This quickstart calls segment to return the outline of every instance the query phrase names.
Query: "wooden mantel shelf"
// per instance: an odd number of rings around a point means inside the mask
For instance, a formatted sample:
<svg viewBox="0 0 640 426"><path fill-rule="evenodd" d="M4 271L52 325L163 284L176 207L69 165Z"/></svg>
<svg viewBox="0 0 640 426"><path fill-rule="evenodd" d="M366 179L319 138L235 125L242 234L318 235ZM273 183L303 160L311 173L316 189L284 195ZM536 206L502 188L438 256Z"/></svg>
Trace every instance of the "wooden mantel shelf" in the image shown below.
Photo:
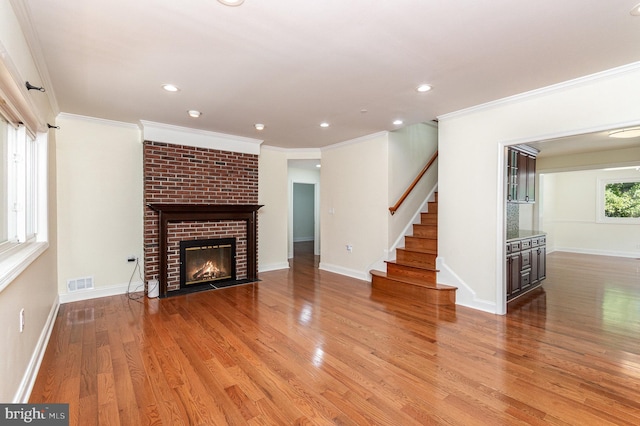
<svg viewBox="0 0 640 426"><path fill-rule="evenodd" d="M254 212L261 208L264 205L247 205L243 204L239 205L235 204L156 204L150 203L146 205L157 212L166 213L222 213L237 212L239 213Z"/></svg>
<svg viewBox="0 0 640 426"><path fill-rule="evenodd" d="M251 281L257 280L257 212L263 205L229 204L156 204L150 203L146 206L159 213L158 221L159 251L159 273L160 297L167 297L167 265L168 247L167 236L169 222L192 221L227 220L238 220L246 222L247 247L247 279Z"/></svg>

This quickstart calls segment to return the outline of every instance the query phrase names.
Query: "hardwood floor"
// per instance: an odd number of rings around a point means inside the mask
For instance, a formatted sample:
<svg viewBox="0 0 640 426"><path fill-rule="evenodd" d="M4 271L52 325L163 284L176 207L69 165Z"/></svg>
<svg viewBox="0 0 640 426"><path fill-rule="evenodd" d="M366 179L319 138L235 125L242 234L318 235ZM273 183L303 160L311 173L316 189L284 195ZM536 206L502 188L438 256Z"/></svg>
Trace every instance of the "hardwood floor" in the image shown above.
<svg viewBox="0 0 640 426"><path fill-rule="evenodd" d="M71 425L227 425L351 424L410 425L440 424L461 425L515 424L640 425L640 260L560 253L548 255L548 277L541 292L511 308L508 316L498 316L460 307L437 307L415 301L396 300L371 292L370 284L313 268L318 260L308 253L296 257L290 270L261 273L259 283L156 300L130 300L124 295L62 305L30 402L70 402Z"/></svg>

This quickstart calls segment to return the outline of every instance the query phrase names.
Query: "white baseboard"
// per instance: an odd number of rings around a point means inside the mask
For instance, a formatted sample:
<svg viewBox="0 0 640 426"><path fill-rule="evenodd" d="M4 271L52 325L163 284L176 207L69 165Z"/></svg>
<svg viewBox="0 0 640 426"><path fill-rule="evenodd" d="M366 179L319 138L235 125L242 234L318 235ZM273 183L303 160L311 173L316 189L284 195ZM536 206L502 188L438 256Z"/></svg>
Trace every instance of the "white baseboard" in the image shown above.
<svg viewBox="0 0 640 426"><path fill-rule="evenodd" d="M52 332L60 305L59 300L57 296L52 306L37 343L21 382L12 402L15 403L28 403L42 361Z"/></svg>
<svg viewBox="0 0 640 426"><path fill-rule="evenodd" d="M548 250L547 253L549 254L553 252L568 252L572 253L585 254L605 256L620 257L635 258L640 258L640 251L636 252L616 251L611 250L589 249L578 248L564 247L554 247L553 250Z"/></svg>
<svg viewBox="0 0 640 426"><path fill-rule="evenodd" d="M436 269L438 269L437 280L438 283L457 287L456 296L456 305L459 305L486 312L495 314L498 312L496 303L489 301L477 298L475 291L470 287L450 268L446 264L443 258L439 257L436 260Z"/></svg>
<svg viewBox="0 0 640 426"><path fill-rule="evenodd" d="M288 262L283 262L279 263L276 263L259 266L259 268L258 272L266 272L285 269L289 269L290 267Z"/></svg>
<svg viewBox="0 0 640 426"><path fill-rule="evenodd" d="M311 237L299 237L293 238L293 242L303 242L314 241L314 236L309 236Z"/></svg>
<svg viewBox="0 0 640 426"><path fill-rule="evenodd" d="M97 298L118 295L122 294L140 292L144 291L144 282L139 281L129 284L122 284L106 287L100 287L92 289L82 290L67 293L59 295L60 302L61 304Z"/></svg>
<svg viewBox="0 0 640 426"><path fill-rule="evenodd" d="M342 267L337 265L328 264L326 263L320 262L319 269L351 277L357 279L365 281L370 281L371 279L369 272L364 272Z"/></svg>

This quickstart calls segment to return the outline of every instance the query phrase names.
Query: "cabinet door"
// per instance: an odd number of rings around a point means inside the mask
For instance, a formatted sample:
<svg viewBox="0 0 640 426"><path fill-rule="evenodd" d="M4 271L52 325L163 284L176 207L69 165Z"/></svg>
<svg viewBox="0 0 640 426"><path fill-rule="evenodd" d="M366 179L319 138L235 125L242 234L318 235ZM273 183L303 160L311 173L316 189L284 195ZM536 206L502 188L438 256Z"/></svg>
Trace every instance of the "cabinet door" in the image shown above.
<svg viewBox="0 0 640 426"><path fill-rule="evenodd" d="M542 280L546 278L546 246L540 246L538 249L538 280Z"/></svg>
<svg viewBox="0 0 640 426"><path fill-rule="evenodd" d="M513 201L517 200L518 174L518 152L509 148L508 152L507 165L507 201Z"/></svg>
<svg viewBox="0 0 640 426"><path fill-rule="evenodd" d="M527 166L526 191L525 202L535 202L535 188L536 166L536 161L535 157L531 156L527 156Z"/></svg>
<svg viewBox="0 0 640 426"><path fill-rule="evenodd" d="M516 196L515 200L519 202L535 202L535 188L536 166L536 159L534 156L521 152L517 152L517 173Z"/></svg>
<svg viewBox="0 0 640 426"><path fill-rule="evenodd" d="M527 169L528 161L528 157L525 153L518 152L517 185L517 195L516 199L520 202L526 202L527 198L527 186L528 176Z"/></svg>
<svg viewBox="0 0 640 426"><path fill-rule="evenodd" d="M520 253L509 255L506 260L507 290L507 300L508 300L516 295L520 292L521 288L520 280L521 280L521 261Z"/></svg>

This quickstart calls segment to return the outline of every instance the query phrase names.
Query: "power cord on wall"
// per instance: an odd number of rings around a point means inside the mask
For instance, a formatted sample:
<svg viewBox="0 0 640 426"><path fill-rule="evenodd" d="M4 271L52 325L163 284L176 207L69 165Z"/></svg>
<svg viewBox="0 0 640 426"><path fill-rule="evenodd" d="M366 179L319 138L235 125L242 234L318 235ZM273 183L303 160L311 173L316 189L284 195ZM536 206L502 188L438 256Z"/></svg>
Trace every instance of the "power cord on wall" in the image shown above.
<svg viewBox="0 0 640 426"><path fill-rule="evenodd" d="M144 290L144 279L142 278L140 265L139 263L139 259L136 257L135 265L128 283L127 292L127 297L131 300L138 300L144 298L144 292L140 295L135 295L132 293L138 293L142 287ZM136 270L138 271L138 275L140 280L143 284L139 286L132 292L131 289L132 281L135 274Z"/></svg>

